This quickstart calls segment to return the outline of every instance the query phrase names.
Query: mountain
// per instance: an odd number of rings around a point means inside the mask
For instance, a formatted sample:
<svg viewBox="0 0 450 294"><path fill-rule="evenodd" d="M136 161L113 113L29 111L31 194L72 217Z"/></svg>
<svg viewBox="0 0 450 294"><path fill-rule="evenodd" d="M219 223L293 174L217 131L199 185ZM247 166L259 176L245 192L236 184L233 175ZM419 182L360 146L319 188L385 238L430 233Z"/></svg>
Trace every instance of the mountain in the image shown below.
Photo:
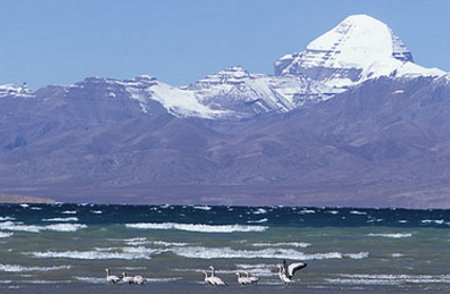
<svg viewBox="0 0 450 294"><path fill-rule="evenodd" d="M437 68L427 69L413 63L412 54L398 37L392 31L387 25L367 15L353 15L348 17L334 28L308 44L305 51L284 56L275 63L275 71L276 75L295 74L304 74L316 80L321 81L332 87L341 88L348 88L369 79L385 76L397 77L416 76L438 76L445 73Z"/></svg>
<svg viewBox="0 0 450 294"><path fill-rule="evenodd" d="M308 45L306 51L283 58L275 63L276 75L251 73L241 66L230 67L183 87L171 86L147 74L126 80L92 77L68 86L47 86L33 92L24 85L20 87L8 85L0 87L0 186L2 193L31 195L72 202L183 203L340 206L439 208L449 208L450 175L450 75L440 70L423 68L413 63L412 54L385 24L366 16L352 16Z"/></svg>

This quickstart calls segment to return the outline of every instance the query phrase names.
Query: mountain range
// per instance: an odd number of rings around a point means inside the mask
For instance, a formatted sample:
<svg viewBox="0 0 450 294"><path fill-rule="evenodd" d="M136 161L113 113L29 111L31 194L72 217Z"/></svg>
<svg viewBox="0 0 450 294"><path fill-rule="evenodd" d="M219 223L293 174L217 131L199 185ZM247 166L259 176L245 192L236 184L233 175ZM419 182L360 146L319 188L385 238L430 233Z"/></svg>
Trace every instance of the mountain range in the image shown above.
<svg viewBox="0 0 450 294"><path fill-rule="evenodd" d="M450 208L450 74L436 68L428 69L414 63L412 53L387 25L367 15L351 15L331 30L309 43L304 51L285 55L275 62L273 75L251 73L241 66L233 66L184 87L171 86L150 75L143 75L127 80L92 77L68 86L47 86L32 92L25 84L19 87L8 85L0 86L0 192L48 197L64 202L214 204L440 208Z"/></svg>

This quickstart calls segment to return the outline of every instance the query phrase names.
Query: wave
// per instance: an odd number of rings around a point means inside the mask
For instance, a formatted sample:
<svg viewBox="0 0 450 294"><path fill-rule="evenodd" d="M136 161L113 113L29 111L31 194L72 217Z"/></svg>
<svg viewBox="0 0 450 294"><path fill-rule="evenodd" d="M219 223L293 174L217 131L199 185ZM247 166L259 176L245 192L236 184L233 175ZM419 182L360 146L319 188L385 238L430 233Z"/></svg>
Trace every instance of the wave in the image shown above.
<svg viewBox="0 0 450 294"><path fill-rule="evenodd" d="M346 257L351 258L364 258L368 256L367 252L345 254L338 252L318 253L308 254L292 249L268 248L261 250L235 250L229 247L218 248L196 247L180 247L174 248L167 249L177 255L189 258L209 259L222 258L242 258L247 259L258 258L289 259L310 260L333 259L341 259Z"/></svg>
<svg viewBox="0 0 450 294"><path fill-rule="evenodd" d="M0 238L7 238L11 237L14 233L10 232L0 232Z"/></svg>
<svg viewBox="0 0 450 294"><path fill-rule="evenodd" d="M272 272L275 268L274 264L235 264L235 266L239 269L236 271L246 271L253 275L260 276L272 276L274 272Z"/></svg>
<svg viewBox="0 0 450 294"><path fill-rule="evenodd" d="M212 207L208 206L193 206L194 209L196 209L208 211L212 209Z"/></svg>
<svg viewBox="0 0 450 294"><path fill-rule="evenodd" d="M67 210L65 211L60 212L63 214L77 214L77 212L75 209L74 211Z"/></svg>
<svg viewBox="0 0 450 294"><path fill-rule="evenodd" d="M148 240L146 238L138 237L139 238L124 239L125 243L130 246L136 246L149 244L147 245L154 245L167 247L172 246L184 246L188 245L188 243L174 242L158 241L154 241Z"/></svg>
<svg viewBox="0 0 450 294"><path fill-rule="evenodd" d="M350 214L359 215L367 215L367 212L360 211L354 210L353 210L349 212Z"/></svg>
<svg viewBox="0 0 450 294"><path fill-rule="evenodd" d="M42 210L42 208L40 207L32 207L29 209L34 210Z"/></svg>
<svg viewBox="0 0 450 294"><path fill-rule="evenodd" d="M408 283L411 284L418 284L437 283L450 284L450 275L413 275L399 274L401 275L385 274L340 274L342 278L330 279L325 279L327 282L335 284L367 285L399 285Z"/></svg>
<svg viewBox="0 0 450 294"><path fill-rule="evenodd" d="M109 252L109 250L103 251L99 250L87 251L69 251L57 252L53 251L39 252L29 252L24 254L32 256L36 258L60 258L73 259L92 260L115 259L122 259L126 260L143 259L150 260L152 254L161 252L161 250L152 249L144 248L137 248L134 250L127 247L120 250L122 251Z"/></svg>
<svg viewBox="0 0 450 294"><path fill-rule="evenodd" d="M90 211L94 214L101 214L104 212L100 210L92 210Z"/></svg>
<svg viewBox="0 0 450 294"><path fill-rule="evenodd" d="M74 276L73 278L80 281L85 282L92 284L104 284L106 283L106 279L103 277L104 278L92 277L84 277Z"/></svg>
<svg viewBox="0 0 450 294"><path fill-rule="evenodd" d="M31 267L16 265L0 264L0 271L7 272L31 272L40 271L44 272L51 271L67 269L69 269L72 267L69 265L55 266L49 267L45 267L31 266Z"/></svg>
<svg viewBox="0 0 450 294"><path fill-rule="evenodd" d="M439 224L444 224L444 220L442 219L438 220L424 219L426 220L422 220L421 223L428 224L432 223Z"/></svg>
<svg viewBox="0 0 450 294"><path fill-rule="evenodd" d="M0 217L0 221L16 220L14 219L16 218L11 217L7 217L9 216L5 217Z"/></svg>
<svg viewBox="0 0 450 294"><path fill-rule="evenodd" d="M407 238L412 236L412 233L370 233L366 236L377 237L395 238Z"/></svg>
<svg viewBox="0 0 450 294"><path fill-rule="evenodd" d="M252 213L257 215L260 214L266 214L267 212L267 210L263 208L258 208L258 209L252 212Z"/></svg>
<svg viewBox="0 0 450 294"><path fill-rule="evenodd" d="M54 218L46 219L42 219L42 221L49 222L76 222L80 220L76 217L68 217L66 218Z"/></svg>
<svg viewBox="0 0 450 294"><path fill-rule="evenodd" d="M251 244L252 246L259 247L280 247L284 246L293 247L298 247L305 248L311 246L311 244L310 243L300 242L282 242L278 243L255 243Z"/></svg>
<svg viewBox="0 0 450 294"><path fill-rule="evenodd" d="M298 212L300 214L315 214L316 212L315 210L309 209L303 209Z"/></svg>
<svg viewBox="0 0 450 294"><path fill-rule="evenodd" d="M27 208L30 206L28 204L24 203L23 203L19 205L23 208Z"/></svg>
<svg viewBox="0 0 450 294"><path fill-rule="evenodd" d="M264 219L256 220L248 220L247 223L264 223L268 221L268 219L266 218L262 218Z"/></svg>
<svg viewBox="0 0 450 294"><path fill-rule="evenodd" d="M68 224L64 223L60 224L54 224L45 226L31 225L25 225L21 223L15 223L11 221L8 221L0 223L0 229L2 230L27 232L38 233L44 230L50 231L67 232L74 232L80 229L87 228L87 226L83 224Z"/></svg>
<svg viewBox="0 0 450 294"><path fill-rule="evenodd" d="M131 224L126 224L126 227L130 228L139 229L157 229L168 230L172 229L192 232L211 233L222 233L245 232L261 232L265 231L269 227L265 226L239 225L217 225L195 224L171 223L135 223Z"/></svg>
<svg viewBox="0 0 450 294"><path fill-rule="evenodd" d="M332 214L334 215L339 214L339 211L333 210L328 210L330 211L325 211L325 213Z"/></svg>

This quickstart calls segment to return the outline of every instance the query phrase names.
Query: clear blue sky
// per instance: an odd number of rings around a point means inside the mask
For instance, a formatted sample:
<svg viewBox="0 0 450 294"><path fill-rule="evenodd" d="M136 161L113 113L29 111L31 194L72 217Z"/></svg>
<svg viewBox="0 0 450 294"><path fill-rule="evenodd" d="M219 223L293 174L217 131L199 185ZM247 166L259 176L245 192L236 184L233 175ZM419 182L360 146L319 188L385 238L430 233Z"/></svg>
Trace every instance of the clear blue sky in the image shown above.
<svg viewBox="0 0 450 294"><path fill-rule="evenodd" d="M101 0L0 0L0 84L11 83L20 84L25 81L34 89L49 84L70 84L89 76L98 76L120 78L130 78L140 74L150 74L165 82L175 85L187 84L229 66L239 64L254 72L272 74L274 61L285 54L303 50L310 41L330 29L350 14L367 14L387 23L411 50L416 63L429 67L437 67L450 72L450 0L418 0L396 1L378 0L374 1L354 0L269 1L261 0L155 0L151 1Z"/></svg>

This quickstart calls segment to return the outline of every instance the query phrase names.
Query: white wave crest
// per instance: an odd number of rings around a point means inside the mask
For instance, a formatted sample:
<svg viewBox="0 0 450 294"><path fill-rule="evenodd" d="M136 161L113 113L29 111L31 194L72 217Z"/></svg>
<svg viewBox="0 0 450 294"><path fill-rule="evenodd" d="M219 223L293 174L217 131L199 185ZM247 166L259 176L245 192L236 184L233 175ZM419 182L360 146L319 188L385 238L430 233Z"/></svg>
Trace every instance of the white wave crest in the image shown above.
<svg viewBox="0 0 450 294"><path fill-rule="evenodd" d="M10 237L15 233L11 232L0 232L0 238L8 238Z"/></svg>
<svg viewBox="0 0 450 294"><path fill-rule="evenodd" d="M6 216L8 217L1 217L0 215L0 221L1 221L15 220L15 218L10 217Z"/></svg>
<svg viewBox="0 0 450 294"><path fill-rule="evenodd" d="M248 223L264 223L268 221L268 219L266 218L262 218L264 219L256 220L250 220L246 222Z"/></svg>
<svg viewBox="0 0 450 294"><path fill-rule="evenodd" d="M350 214L359 215L367 215L367 213L365 212L354 210L353 210L349 212Z"/></svg>
<svg viewBox="0 0 450 294"><path fill-rule="evenodd" d="M325 213L332 214L334 215L339 214L339 211L333 210L328 210L330 211L325 211Z"/></svg>
<svg viewBox="0 0 450 294"><path fill-rule="evenodd" d="M364 285L399 285L408 283L413 284L418 284L416 283L424 284L429 283L450 284L450 275L416 275L396 274L398 275L390 274L341 274L340 276L344 278L332 279L326 279L328 283L341 284Z"/></svg>
<svg viewBox="0 0 450 294"><path fill-rule="evenodd" d="M72 211L67 210L60 213L65 214L77 214L77 211L76 210Z"/></svg>
<svg viewBox="0 0 450 294"><path fill-rule="evenodd" d="M303 209L299 211L299 214L315 214L316 212L315 210L307 209Z"/></svg>
<svg viewBox="0 0 450 294"><path fill-rule="evenodd" d="M345 257L353 258L353 254L344 254L337 252L320 253L308 254L292 249L268 248L254 251L252 250L235 250L229 247L218 248L196 247L180 247L174 248L167 249L177 255L189 258L209 259L222 258L242 258L246 259L259 258L289 259L310 260L332 259L334 258L341 259ZM357 253L362 256L367 253Z"/></svg>
<svg viewBox="0 0 450 294"><path fill-rule="evenodd" d="M27 232L38 233L42 231L47 231L70 232L74 232L80 229L87 228L87 226L83 224L65 224L67 223L59 224L54 224L45 226L31 225L25 225L21 223L16 223L9 221L0 223L0 229L2 230Z"/></svg>
<svg viewBox="0 0 450 294"><path fill-rule="evenodd" d="M88 260L111 259L122 259L126 260L141 259L151 259L151 254L161 252L160 250L154 250L146 248L136 248L136 250L131 249L127 247L128 248L122 248L122 251L111 252L107 252L98 250L90 251L69 251L57 252L53 251L39 252L30 252L24 254L30 255L36 258L58 258L77 259Z"/></svg>
<svg viewBox="0 0 450 294"><path fill-rule="evenodd" d="M104 213L100 210L92 210L90 211L94 214L101 214Z"/></svg>
<svg viewBox="0 0 450 294"><path fill-rule="evenodd" d="M135 223L131 224L126 224L126 227L130 228L141 229L157 229L168 230L172 229L185 231L207 233L222 233L245 232L261 232L265 231L269 227L265 226L239 225L216 225L194 224L172 223Z"/></svg>
<svg viewBox="0 0 450 294"><path fill-rule="evenodd" d="M260 214L266 214L267 212L267 210L263 208L258 208L258 209L252 212L252 213L257 215Z"/></svg>
<svg viewBox="0 0 450 294"><path fill-rule="evenodd" d="M285 246L290 247L298 247L305 248L311 246L311 244L310 243L300 242L281 242L279 243L253 243L252 246L259 247L281 247Z"/></svg>
<svg viewBox="0 0 450 294"><path fill-rule="evenodd" d="M22 272L26 272L43 271L43 272L59 270L65 269L69 269L72 267L69 265L56 266L48 267L44 267L32 266L30 267L17 265L1 264L0 265L0 271L9 272L17 272L21 273Z"/></svg>
<svg viewBox="0 0 450 294"><path fill-rule="evenodd" d="M77 222L78 220L78 218L76 217L69 217L65 218L54 218L46 219L42 219L42 221L49 222Z"/></svg>
<svg viewBox="0 0 450 294"><path fill-rule="evenodd" d="M444 224L444 220L442 219L438 220L424 219L426 220L422 220L421 223L428 224L432 223L439 224Z"/></svg>
<svg viewBox="0 0 450 294"><path fill-rule="evenodd" d="M395 238L407 238L412 236L412 233L370 233L366 236L377 237Z"/></svg>
<svg viewBox="0 0 450 294"><path fill-rule="evenodd" d="M212 209L212 207L208 206L193 206L194 209L196 209L208 211Z"/></svg>

